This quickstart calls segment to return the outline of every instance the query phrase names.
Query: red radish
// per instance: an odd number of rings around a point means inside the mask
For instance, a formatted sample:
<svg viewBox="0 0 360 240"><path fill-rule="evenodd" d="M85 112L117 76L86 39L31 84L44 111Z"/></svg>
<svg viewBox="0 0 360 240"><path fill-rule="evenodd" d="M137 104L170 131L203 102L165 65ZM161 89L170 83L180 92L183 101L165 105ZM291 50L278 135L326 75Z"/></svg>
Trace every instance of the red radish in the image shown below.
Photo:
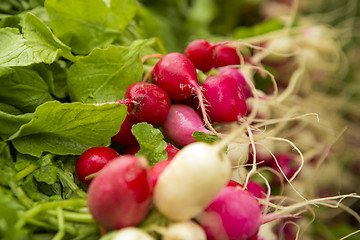
<svg viewBox="0 0 360 240"><path fill-rule="evenodd" d="M152 166L150 170L150 173L153 187L155 187L155 186L157 182L159 177L165 169L170 163L170 160L163 160L165 161L161 161Z"/></svg>
<svg viewBox="0 0 360 240"><path fill-rule="evenodd" d="M244 77L239 71L238 69L229 67L227 68L226 68L219 70L219 74L223 75L227 75L231 76L235 79L237 79L242 86L243 91L245 98L250 98L248 97L252 96L251 90Z"/></svg>
<svg viewBox="0 0 360 240"><path fill-rule="evenodd" d="M246 102L245 97L243 91L243 86L239 79L235 76L233 72L229 75L227 71L225 72L219 72L219 74L215 76L209 76L202 85L204 97L209 105L207 108L209 117L213 122L226 123L239 121L245 114L247 110ZM239 78L241 75L239 72Z"/></svg>
<svg viewBox="0 0 360 240"><path fill-rule="evenodd" d="M75 171L77 176L80 181L86 185L89 185L92 179L86 180L85 179L86 177L99 171L112 160L120 155L113 149L108 147L94 147L89 149L82 153L76 163L75 167Z"/></svg>
<svg viewBox="0 0 360 240"><path fill-rule="evenodd" d="M222 44L215 47L216 55L217 56L216 61L215 67L217 68L232 65L239 65L240 63L240 58L235 48Z"/></svg>
<svg viewBox="0 0 360 240"><path fill-rule="evenodd" d="M278 165L276 163L274 159L271 162L271 166L275 169L283 176L279 168L279 165L286 178L290 179L296 172L300 166L300 163L296 161L295 157L293 154L289 154L283 153L285 154L279 154L275 155ZM285 178L280 179L277 177L274 178L274 183L279 185L281 181L285 181Z"/></svg>
<svg viewBox="0 0 360 240"><path fill-rule="evenodd" d="M195 40L188 44L184 51L184 53L191 61L195 66L198 69L204 72L208 72L209 71L214 67L215 67L216 59L216 53L214 48L212 44L207 41L203 39L197 39L199 40Z"/></svg>
<svg viewBox="0 0 360 240"><path fill-rule="evenodd" d="M212 202L206 209L206 210L197 216L196 220L202 225L206 232L209 240L227 239L232 240L246 240L255 235L258 231L262 222L262 213L258 201L253 196L253 195L241 189L230 186L225 186Z"/></svg>
<svg viewBox="0 0 360 240"><path fill-rule="evenodd" d="M170 106L170 101L169 97L165 91L159 87L157 85L145 82L138 82L129 86L127 90L125 95L127 99L132 99L136 101L135 103L128 104L128 113L129 117L133 123L144 122L155 125L162 123L165 119L168 113Z"/></svg>
<svg viewBox="0 0 360 240"><path fill-rule="evenodd" d="M199 114L192 108L186 105L182 104L173 104L170 108L168 115L165 121L163 122L162 127L167 138L173 143L182 147L194 142L196 141L191 135L196 131L198 131L210 134L212 133L204 127L203 122Z"/></svg>
<svg viewBox="0 0 360 240"><path fill-rule="evenodd" d="M202 142L197 142L188 145L179 151L162 173L159 178L154 189L154 203L157 209L170 220L179 221L183 221L191 219L201 213L227 183L229 181L231 173L231 165L230 161L226 156L224 152L224 144L217 143L212 145Z"/></svg>
<svg viewBox="0 0 360 240"><path fill-rule="evenodd" d="M175 155L181 150L179 149L170 143L167 143L167 148L165 150L167 153L168 154L168 158L166 159L171 160L175 157Z"/></svg>
<svg viewBox="0 0 360 240"><path fill-rule="evenodd" d="M152 82L157 85L165 91L169 96L171 100L183 100L192 96L200 91L200 89L198 85L198 81L196 69L193 63L183 54L174 52L166 55L161 58L154 67L152 74Z"/></svg>
<svg viewBox="0 0 360 240"><path fill-rule="evenodd" d="M127 115L121 125L119 132L111 138L111 142L118 145L125 146L131 146L137 144L137 141L133 134L132 135L131 129L133 124L130 120L129 116Z"/></svg>
<svg viewBox="0 0 360 240"><path fill-rule="evenodd" d="M247 186L247 191L257 198L264 198L266 194L266 191L264 187L258 183L254 181L250 180L249 179ZM227 186L238 187L242 188L243 186L243 185L233 180L230 180L227 185Z"/></svg>
<svg viewBox="0 0 360 240"><path fill-rule="evenodd" d="M93 180L88 189L88 207L91 214L98 223L107 229L118 229L139 224L146 216L152 203L152 187L147 160L143 157L137 157L130 155L124 155L116 158L103 168Z"/></svg>
<svg viewBox="0 0 360 240"><path fill-rule="evenodd" d="M121 149L121 155L129 154L134 155L140 150L140 146L137 144L131 146L127 146Z"/></svg>
<svg viewBox="0 0 360 240"><path fill-rule="evenodd" d="M187 99L196 95L199 101L199 105L203 115L204 121L206 125L211 131L216 132L211 125L207 117L205 105L204 104L202 92L198 83L198 79L196 69L194 65L189 58L183 54L174 52L166 55L161 58L154 67L152 74L152 82L162 88L169 96L172 101L179 101Z"/></svg>

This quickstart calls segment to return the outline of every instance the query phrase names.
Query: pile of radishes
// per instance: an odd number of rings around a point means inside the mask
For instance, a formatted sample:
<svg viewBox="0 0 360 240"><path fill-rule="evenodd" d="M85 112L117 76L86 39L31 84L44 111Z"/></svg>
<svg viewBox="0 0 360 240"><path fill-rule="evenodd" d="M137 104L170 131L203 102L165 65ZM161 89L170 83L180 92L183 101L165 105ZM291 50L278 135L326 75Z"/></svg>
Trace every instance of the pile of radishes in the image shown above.
<svg viewBox="0 0 360 240"><path fill-rule="evenodd" d="M271 191L269 183L257 169L257 165L271 170L273 178L272 183L279 186L292 182L299 173L304 162L304 158L300 150L291 142L275 136L281 127L266 135L261 134L265 119L269 119L274 101L280 103L292 90L291 82L280 95L276 96L278 90L276 84L271 87L273 95L257 90L252 77L255 74L274 77L256 61L255 51L245 56L242 51L242 46L235 42L223 42L212 44L205 40L195 40L188 45L183 54L174 52L163 56L152 68L151 79L133 84L126 90L126 99L114 103L127 104L127 115L118 133L112 137L112 143L121 147L121 152L116 152L112 147L96 147L88 150L81 155L76 165L76 173L80 181L89 186L88 191L88 205L90 212L102 229L113 232L113 239L171 239L198 240L207 239L222 240L229 239L233 240L264 239L264 235L258 235L261 226L266 226L268 222L287 217L297 217L308 203L286 208L278 207L269 200ZM145 157L136 154L140 148L132 132L132 125L145 122L161 130L167 142L168 159L159 162L151 166ZM158 211L168 222L164 225L153 224L144 228L140 227L152 210ZM273 152L272 145L274 141L281 141L296 149L295 153L287 150ZM214 143L196 142L193 134L200 132L215 139ZM274 119L269 125L277 123L290 122L297 118L293 116L285 116L284 119ZM258 174L263 179L262 183L249 179ZM199 80L199 75L206 76L204 81ZM276 51L268 52L268 59ZM294 188L296 195L303 196ZM282 57L292 52L277 55ZM274 210L269 211L269 204Z"/></svg>

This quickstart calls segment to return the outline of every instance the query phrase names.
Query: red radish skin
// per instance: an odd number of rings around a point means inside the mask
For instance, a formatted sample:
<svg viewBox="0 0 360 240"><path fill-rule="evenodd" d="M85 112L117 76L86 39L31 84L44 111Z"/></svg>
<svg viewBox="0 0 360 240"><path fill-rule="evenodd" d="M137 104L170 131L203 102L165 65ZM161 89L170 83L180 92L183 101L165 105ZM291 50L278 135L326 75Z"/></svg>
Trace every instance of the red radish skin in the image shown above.
<svg viewBox="0 0 360 240"><path fill-rule="evenodd" d="M209 76L202 85L204 97L208 104L207 108L209 117L212 122L227 123L236 122L240 120L246 113L247 109L245 97L243 91L243 87L239 80L231 74L221 73L215 76Z"/></svg>
<svg viewBox="0 0 360 240"><path fill-rule="evenodd" d="M239 71L238 69L229 67L230 68L224 68L219 70L219 74L224 75L228 75L233 77L234 78L238 80L242 87L245 98L248 98L252 96L251 90L244 77Z"/></svg>
<svg viewBox="0 0 360 240"><path fill-rule="evenodd" d="M169 96L172 101L180 101L185 100L191 97L197 96L199 101L199 105L206 125L212 132L217 133L215 129L212 126L208 119L201 89L198 83L198 79L196 69L194 65L188 57L180 53L174 52L168 54L164 56L158 61L154 67L152 74L152 82L157 85L165 91Z"/></svg>
<svg viewBox="0 0 360 240"><path fill-rule="evenodd" d="M215 67L217 68L232 65L239 65L241 61L240 62L240 58L235 48L233 48L233 47L221 44L215 47L216 57L217 57L216 60Z"/></svg>
<svg viewBox="0 0 360 240"><path fill-rule="evenodd" d="M99 171L107 164L112 160L120 155L113 149L108 147L94 147L89 149L82 153L76 163L75 167L75 171L78 178L83 184L88 185L90 184L92 179L86 180L85 179L86 177Z"/></svg>
<svg viewBox="0 0 360 240"><path fill-rule="evenodd" d="M91 214L98 223L107 229L119 229L130 226L135 226L143 220L147 214L152 203L152 187L147 160L143 157L137 157L130 155L123 155L114 159L100 171L98 175L93 180L88 189L88 207Z"/></svg>
<svg viewBox="0 0 360 240"><path fill-rule="evenodd" d="M171 160L165 160L157 163L153 166L151 167L150 172L152 183L152 185L154 188L157 182L159 177L165 169L170 163Z"/></svg>
<svg viewBox="0 0 360 240"><path fill-rule="evenodd" d="M146 122L150 124L156 125L162 123L165 119L168 113L170 106L170 101L169 97L165 91L158 86L154 84L145 82L138 82L133 84L128 87L125 95L127 99L132 99L137 103L132 103L128 104L128 115L130 119L133 123Z"/></svg>
<svg viewBox="0 0 360 240"><path fill-rule="evenodd" d="M188 44L184 51L185 56L187 56L195 66L198 69L204 72L208 72L209 71L214 67L215 67L216 59L216 54L215 49L212 44L207 41L203 39L197 39Z"/></svg>
<svg viewBox="0 0 360 240"><path fill-rule="evenodd" d="M202 213L195 218L203 227L209 240L220 240L224 239L235 240L246 240L255 235L258 231L262 222L262 215L260 207L257 200L253 196L253 195L241 189L230 186L225 186L203 213Z"/></svg>
<svg viewBox="0 0 360 240"><path fill-rule="evenodd" d="M167 153L168 154L168 158L166 159L171 160L175 157L175 155L181 150L179 149L170 143L167 143L167 148L165 150Z"/></svg>
<svg viewBox="0 0 360 240"><path fill-rule="evenodd" d="M247 191L252 194L257 198L264 198L266 195L266 191L264 187L258 183L254 181L250 180L249 179L247 186ZM243 185L233 180L230 180L227 185L228 186L234 187L238 187L242 188L243 186Z"/></svg>
<svg viewBox="0 0 360 240"><path fill-rule="evenodd" d="M172 142L176 145L183 147L191 143L196 142L192 135L195 131L205 132L203 133L211 134L211 132L204 127L202 120L199 114L192 108L186 105L182 104L173 104L171 107L167 118L162 125L162 127L166 136Z"/></svg>
<svg viewBox="0 0 360 240"><path fill-rule="evenodd" d="M119 132L111 138L111 142L118 145L125 146L131 146L137 144L137 141L133 134L132 135L131 129L133 124L130 119L128 115L127 115L121 125Z"/></svg>
<svg viewBox="0 0 360 240"><path fill-rule="evenodd" d="M137 144L134 145L125 147L122 149L121 150L121 155L129 154L134 155L140 150L140 146Z"/></svg>

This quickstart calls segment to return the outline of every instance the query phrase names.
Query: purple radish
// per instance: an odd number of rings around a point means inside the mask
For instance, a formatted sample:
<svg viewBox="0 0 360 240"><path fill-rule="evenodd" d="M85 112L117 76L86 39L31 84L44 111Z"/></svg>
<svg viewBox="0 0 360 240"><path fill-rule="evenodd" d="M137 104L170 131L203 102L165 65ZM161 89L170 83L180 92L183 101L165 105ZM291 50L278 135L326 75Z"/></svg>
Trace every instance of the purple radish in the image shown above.
<svg viewBox="0 0 360 240"><path fill-rule="evenodd" d="M203 39L197 39L199 40L195 40L188 44L184 51L184 53L191 61L195 66L198 69L204 72L208 72L209 71L214 67L215 67L216 59L216 54L215 49L212 44L207 41Z"/></svg>
<svg viewBox="0 0 360 240"><path fill-rule="evenodd" d="M197 74L196 69L194 65L188 57L180 53L174 52L166 55L161 58L154 67L152 74L152 82L157 85L165 91L169 96L172 101L181 101L187 99L196 95L199 101L199 105L206 125L210 130L216 133L209 121L207 117L206 110L203 99L203 95L198 82Z"/></svg>
<svg viewBox="0 0 360 240"><path fill-rule="evenodd" d="M238 69L229 67L227 68L221 69L219 72L219 74L223 75L227 75L231 76L239 81L239 82L242 86L243 91L245 98L248 98L252 96L251 90L249 85L247 83L244 77L239 71Z"/></svg>
<svg viewBox="0 0 360 240"><path fill-rule="evenodd" d="M247 110L246 101L243 91L243 85L241 82L242 75L236 71L238 74L231 70L227 70L225 71L220 71L218 75L214 76L209 76L202 85L204 97L208 104L207 109L209 118L212 122L227 123L239 121L246 113Z"/></svg>
<svg viewBox="0 0 360 240"><path fill-rule="evenodd" d="M212 133L204 127L203 122L199 114L192 108L186 105L182 104L173 104L170 108L168 115L165 121L163 122L162 127L167 138L176 145L183 147L191 143L196 142L192 135L195 131L203 132L208 134Z"/></svg>
<svg viewBox="0 0 360 240"><path fill-rule="evenodd" d="M252 194L239 188L231 186L225 186L207 208L195 218L204 229L209 240L221 240L225 239L232 240L246 240L255 235L258 231L262 222L262 215L259 203Z"/></svg>

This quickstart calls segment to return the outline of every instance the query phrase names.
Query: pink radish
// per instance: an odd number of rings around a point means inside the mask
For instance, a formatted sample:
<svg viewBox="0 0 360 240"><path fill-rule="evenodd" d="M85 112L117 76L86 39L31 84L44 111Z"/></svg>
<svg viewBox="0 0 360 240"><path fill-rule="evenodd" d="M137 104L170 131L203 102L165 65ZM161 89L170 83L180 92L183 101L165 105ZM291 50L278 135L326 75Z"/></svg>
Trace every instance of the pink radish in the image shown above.
<svg viewBox="0 0 360 240"><path fill-rule="evenodd" d="M188 44L184 51L184 53L191 61L194 64L196 68L204 72L208 72L209 71L214 67L215 67L216 59L216 53L214 48L212 44L211 44L207 41L203 39L197 39L199 40L195 40Z"/></svg>
<svg viewBox="0 0 360 240"><path fill-rule="evenodd" d="M113 149L108 147L94 147L87 150L81 154L76 163L75 167L75 171L78 178L83 184L88 185L90 184L91 180L91 179L87 180L86 177L99 171L112 160L120 155Z"/></svg>
<svg viewBox="0 0 360 240"><path fill-rule="evenodd" d="M206 125L212 132L216 133L209 121L207 117L206 110L203 99L203 95L198 83L198 79L196 69L193 63L183 54L174 52L168 54L164 56L158 61L154 67L152 74L152 82L162 88L169 96L172 101L178 101L185 100L196 95L199 101L199 105Z"/></svg>
<svg viewBox="0 0 360 240"><path fill-rule="evenodd" d="M206 209L206 210L197 216L196 220L202 225L206 232L209 240L220 240L224 239L235 240L246 240L255 235L258 231L262 222L262 213L258 201L253 196L253 195L239 188L229 186L225 186L221 191Z"/></svg>
<svg viewBox="0 0 360 240"><path fill-rule="evenodd" d="M130 119L128 115L127 115L121 125L119 132L111 138L111 142L118 145L125 146L131 146L137 144L137 141L133 134L132 135L131 129L133 124Z"/></svg>
<svg viewBox="0 0 360 240"><path fill-rule="evenodd" d="M234 75L234 72L228 73L228 71L223 72L219 72L219 74L215 76L209 76L202 85L204 97L209 105L207 108L209 117L213 122L226 123L239 121L246 113L247 109L245 98L243 91L243 85L240 80L243 76L239 73Z"/></svg>
<svg viewBox="0 0 360 240"><path fill-rule="evenodd" d="M250 180L249 180L247 184L247 191L252 194L257 198L264 198L266 194L266 191L264 187L258 183L254 181ZM242 188L243 186L243 185L233 180L230 180L227 185L227 186L238 187Z"/></svg>
<svg viewBox="0 0 360 240"><path fill-rule="evenodd" d="M142 157L137 157L130 155L124 155L116 158L106 165L93 180L88 189L88 207L91 214L98 223L107 229L118 229L139 224L146 217L152 202L152 189L147 160Z"/></svg>
<svg viewBox="0 0 360 240"><path fill-rule="evenodd" d="M199 114L192 108L186 105L182 104L173 104L170 108L168 115L165 121L163 122L162 127L164 131L165 136L172 142L176 145L183 147L191 143L196 142L192 135L195 131L198 131L210 134L212 133L204 127L203 122Z"/></svg>
<svg viewBox="0 0 360 240"><path fill-rule="evenodd" d="M219 143L212 145L202 142L197 142L188 145L179 151L162 173L159 178L154 189L154 204L159 211L170 220L179 221L183 221L191 219L201 213L211 202L222 188L226 185L230 178L231 172L231 165L230 161L226 156L224 150L224 144Z"/></svg>

